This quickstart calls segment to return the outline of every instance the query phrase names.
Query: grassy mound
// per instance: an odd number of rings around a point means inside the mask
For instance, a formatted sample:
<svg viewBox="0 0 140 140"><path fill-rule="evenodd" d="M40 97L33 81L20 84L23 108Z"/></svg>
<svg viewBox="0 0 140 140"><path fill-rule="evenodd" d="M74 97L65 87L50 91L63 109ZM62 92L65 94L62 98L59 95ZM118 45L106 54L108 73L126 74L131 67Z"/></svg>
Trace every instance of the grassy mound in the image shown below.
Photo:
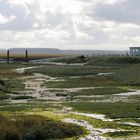
<svg viewBox="0 0 140 140"><path fill-rule="evenodd" d="M83 133L83 129L79 126L71 124L69 124L58 121L51 120L47 118L40 116L35 116L29 115L31 116L21 116L10 118L1 116L0 119L0 140L36 140L61 139L77 136Z"/></svg>
<svg viewBox="0 0 140 140"><path fill-rule="evenodd" d="M85 63L90 60L91 60L91 57L86 57L83 55L76 57L67 57L63 58L59 59L61 58L53 60L55 62L66 63L67 64L80 63Z"/></svg>

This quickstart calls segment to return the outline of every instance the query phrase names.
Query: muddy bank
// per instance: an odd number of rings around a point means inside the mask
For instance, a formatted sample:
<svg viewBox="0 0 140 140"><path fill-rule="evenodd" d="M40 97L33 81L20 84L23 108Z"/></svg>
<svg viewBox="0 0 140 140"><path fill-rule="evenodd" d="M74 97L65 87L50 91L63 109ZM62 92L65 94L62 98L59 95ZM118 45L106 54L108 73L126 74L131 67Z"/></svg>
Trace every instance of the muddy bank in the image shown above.
<svg viewBox="0 0 140 140"><path fill-rule="evenodd" d="M15 71L19 73L23 73L27 70L36 68L43 67L41 66L35 66L33 67L29 67L19 68L15 70Z"/></svg>

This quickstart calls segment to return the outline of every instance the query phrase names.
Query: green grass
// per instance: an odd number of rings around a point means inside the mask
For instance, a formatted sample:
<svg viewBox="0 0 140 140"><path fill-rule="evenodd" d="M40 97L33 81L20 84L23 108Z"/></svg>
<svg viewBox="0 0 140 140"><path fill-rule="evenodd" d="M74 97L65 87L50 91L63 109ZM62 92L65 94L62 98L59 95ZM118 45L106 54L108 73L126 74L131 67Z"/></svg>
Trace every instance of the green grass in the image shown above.
<svg viewBox="0 0 140 140"><path fill-rule="evenodd" d="M32 73L40 73L49 75L55 77L61 77L76 76L92 75L95 75L99 73L106 72L110 72L111 69L107 67L103 67L87 66L63 66L51 65L48 65L38 68L27 70L27 73L31 74Z"/></svg>
<svg viewBox="0 0 140 140"><path fill-rule="evenodd" d="M135 118L131 119L133 118L125 118L120 120L122 121L120 122L125 122L136 123L140 123L140 119L138 117L137 119ZM117 119L116 121L118 121Z"/></svg>
<svg viewBox="0 0 140 140"><path fill-rule="evenodd" d="M21 91L25 90L25 85L19 80L12 79L9 79L5 80L0 80L0 100L3 100L11 98L9 97L11 96L6 93L11 93L15 91Z"/></svg>
<svg viewBox="0 0 140 140"><path fill-rule="evenodd" d="M90 65L98 65L102 66L100 65L105 66L109 66L128 64L133 64L131 65L135 64L139 64L140 62L140 57L127 57L117 56L115 57L95 57L91 58L91 60L87 63Z"/></svg>
<svg viewBox="0 0 140 140"><path fill-rule="evenodd" d="M3 100L11 98L10 97L10 96L4 93L0 92L0 100Z"/></svg>
<svg viewBox="0 0 140 140"><path fill-rule="evenodd" d="M111 86L120 86L122 85L111 78L99 76L100 77L96 76L93 76L95 77L86 77L76 78L72 79L74 78L68 78L64 80L66 81L52 82L54 81L46 82L44 85L48 86L46 87L57 88L69 88L84 87L97 87L108 86L106 87Z"/></svg>
<svg viewBox="0 0 140 140"><path fill-rule="evenodd" d="M45 100L44 102L41 100L37 100L36 102L26 103L22 104L21 102L21 104L17 103L11 104L4 104L3 106L3 103L0 107L0 113L5 112L15 113L16 114L18 112L27 111L25 112L30 111L37 109L40 109L45 111L46 110L55 109L59 110L57 109L62 109L62 105L55 103L57 104L53 103L47 103Z"/></svg>
<svg viewBox="0 0 140 140"><path fill-rule="evenodd" d="M92 57L94 58L90 58L90 60L87 65L83 66L64 66L46 65L46 66L30 70L27 71L28 74L35 73L41 73L49 75L53 77L62 77L79 76L94 75L94 77L86 77L67 79L67 81L65 82L58 82L55 83L53 82L49 84L54 86L51 87L76 87L81 86L79 87L86 86L108 86L112 85L123 86L128 86L139 87L140 85L140 70L139 72L140 64L140 58L130 57ZM111 72L113 74L107 75L98 76L95 74L102 73L109 73Z"/></svg>
<svg viewBox="0 0 140 140"><path fill-rule="evenodd" d="M77 76L79 72L79 75L89 75L94 74L97 76L88 77L74 78L67 78L66 81L56 82L49 82L47 83L49 87L67 88L68 87L84 87L101 86L132 86L138 88L139 88L140 82L140 70L139 72L140 65L138 64L133 64L133 66L129 65L122 66L118 66L118 67L114 69L111 67L106 69L110 69L109 71L102 67L102 70L98 70L101 68L98 67L97 69L91 68L91 70L95 71L97 70L96 74L93 72L91 72L91 73L81 68L80 70L76 70L76 72L69 69L65 72L61 67L55 69L56 72L53 73L53 69L50 73L47 69L44 69L44 73L53 76ZM98 76L96 75L99 71L106 72L112 72L112 74L110 75L106 75ZM35 70L34 70L34 72L40 72ZM59 72L59 68L61 69ZM70 72L67 72L68 71ZM83 72L80 72L81 71Z"/></svg>
<svg viewBox="0 0 140 140"><path fill-rule="evenodd" d="M74 110L83 112L94 113L105 114L107 117L112 118L139 118L140 116L140 106L139 102L135 103L116 102L114 103L103 103L81 102L75 102L71 103L66 103L65 105L69 106L74 108Z"/></svg>
<svg viewBox="0 0 140 140"><path fill-rule="evenodd" d="M139 77L140 73L139 69L140 67L140 57L96 57L86 65L98 66L107 67L107 66L111 68L112 70L112 75L109 76L113 77L111 78L117 81L118 82L119 82L124 85L133 86L139 86L140 84L140 75Z"/></svg>
<svg viewBox="0 0 140 140"><path fill-rule="evenodd" d="M134 136L139 136L140 135L140 131L123 131L121 132L110 132L103 135L103 136L107 137L120 138L128 138Z"/></svg>
<svg viewBox="0 0 140 140"><path fill-rule="evenodd" d="M42 109L46 108L46 109L50 107L52 108L54 107L50 105L52 104L45 103L41 103L37 102L38 103L32 103L28 104L30 103L26 104L10 104L3 106L4 105L0 106L0 111L3 112L7 112L5 111L9 112L14 113L22 111L29 111L33 109L38 109L38 108Z"/></svg>
<svg viewBox="0 0 140 140"><path fill-rule="evenodd" d="M22 91L25 90L25 86L22 82L22 81L15 79L11 79L4 81L5 83L5 88L6 92L18 91Z"/></svg>
<svg viewBox="0 0 140 140"><path fill-rule="evenodd" d="M27 67L31 65L29 64L25 64L16 63L12 64L0 64L0 78L9 78L7 79L12 78L14 78L24 76L24 74L21 74L20 72L20 74L14 71L14 69L20 68L23 67Z"/></svg>
<svg viewBox="0 0 140 140"><path fill-rule="evenodd" d="M18 63L14 64L0 64L1 69L0 70L0 100L10 99L8 98L11 96L7 95L7 93L11 93L11 92L19 90L20 91L24 90L25 89L25 85L23 84L21 80L19 80L15 79L23 76L25 75L23 74L19 74L14 71L14 69L22 67L25 67L29 65L27 64L28 65L23 64L19 64Z"/></svg>
<svg viewBox="0 0 140 140"><path fill-rule="evenodd" d="M56 90L52 91L55 92L56 95L56 96L60 96L67 97L67 98L69 101L72 95L73 101L76 101L74 100L83 101L101 101L105 102L105 100L109 99L110 101L113 96L110 95L122 93L129 92L129 88L127 87L104 87L102 88L98 87L100 88L90 89L85 89L75 92L71 92L61 91L63 90L57 91L56 92L54 91ZM96 95L100 95L100 97L97 97ZM132 99L131 96L130 99ZM95 95L95 98L94 96ZM85 97L86 96L88 97Z"/></svg>

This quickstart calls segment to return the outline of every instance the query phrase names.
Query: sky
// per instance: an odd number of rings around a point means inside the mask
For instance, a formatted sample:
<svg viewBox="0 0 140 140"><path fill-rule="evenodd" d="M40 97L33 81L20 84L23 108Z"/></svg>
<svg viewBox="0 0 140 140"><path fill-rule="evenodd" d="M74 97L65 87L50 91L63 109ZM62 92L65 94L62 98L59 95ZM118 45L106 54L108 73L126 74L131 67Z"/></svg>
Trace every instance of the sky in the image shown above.
<svg viewBox="0 0 140 140"><path fill-rule="evenodd" d="M27 47L38 48L48 48L71 49L78 49L115 50L124 50L128 49L133 46L140 46L140 0L0 0L0 48L8 48L19 47L23 48Z"/></svg>

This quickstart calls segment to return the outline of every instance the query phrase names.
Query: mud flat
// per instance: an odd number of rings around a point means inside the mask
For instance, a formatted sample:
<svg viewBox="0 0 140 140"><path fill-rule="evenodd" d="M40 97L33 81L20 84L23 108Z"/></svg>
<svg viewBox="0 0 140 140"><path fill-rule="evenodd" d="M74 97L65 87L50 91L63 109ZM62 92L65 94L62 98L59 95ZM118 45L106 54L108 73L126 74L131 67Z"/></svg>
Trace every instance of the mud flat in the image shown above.
<svg viewBox="0 0 140 140"><path fill-rule="evenodd" d="M79 120L68 118L66 118L61 121L65 122L79 125L83 127L89 131L89 134L83 138L78 139L81 140L124 140L123 138L115 138L117 139L110 138L106 138L102 136L103 134L111 132L125 132L125 130L108 129L95 128L86 121L82 120L79 121ZM125 138L125 140L128 140L126 138Z"/></svg>

